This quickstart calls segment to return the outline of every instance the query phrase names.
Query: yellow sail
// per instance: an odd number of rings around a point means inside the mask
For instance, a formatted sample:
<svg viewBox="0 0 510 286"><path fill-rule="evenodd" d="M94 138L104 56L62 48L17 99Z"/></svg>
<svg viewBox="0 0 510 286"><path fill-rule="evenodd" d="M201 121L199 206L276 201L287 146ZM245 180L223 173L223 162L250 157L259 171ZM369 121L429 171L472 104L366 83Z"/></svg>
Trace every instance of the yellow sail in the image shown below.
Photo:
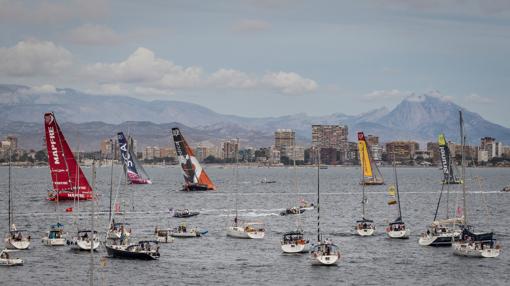
<svg viewBox="0 0 510 286"><path fill-rule="evenodd" d="M361 165L362 165L363 171L365 177L372 177L373 175L372 168L370 162L367 146L363 132L358 132L358 147Z"/></svg>

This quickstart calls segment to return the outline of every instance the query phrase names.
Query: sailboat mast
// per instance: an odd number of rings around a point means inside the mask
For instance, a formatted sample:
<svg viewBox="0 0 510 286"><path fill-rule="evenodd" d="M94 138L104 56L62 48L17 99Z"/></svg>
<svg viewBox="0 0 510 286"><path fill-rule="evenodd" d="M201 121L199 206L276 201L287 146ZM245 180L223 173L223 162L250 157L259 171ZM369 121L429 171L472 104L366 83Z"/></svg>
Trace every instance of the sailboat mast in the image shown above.
<svg viewBox="0 0 510 286"><path fill-rule="evenodd" d="M293 157L294 181L294 186L298 200L299 198L298 191L297 174L296 161L295 142L294 142L292 146ZM301 228L301 216L300 209L297 210L299 210L296 220L297 230L300 230Z"/></svg>
<svg viewBox="0 0 510 286"><path fill-rule="evenodd" d="M92 201L91 220L91 235L89 239L90 239L90 274L91 272L90 279L90 285L93 286L94 284L94 254L93 256L94 250L94 237L95 239L94 230L95 206L95 201L93 197ZM96 169L95 160L93 160L92 165L92 191L94 192L95 187L96 175Z"/></svg>
<svg viewBox="0 0 510 286"><path fill-rule="evenodd" d="M462 175L461 173L462 179L462 183L463 201L463 205L464 225L467 226L468 224L467 216L466 201L466 197L465 176L465 157L464 150L465 144L464 125L462 112L463 111L459 110L460 131L461 141L461 155Z"/></svg>
<svg viewBox="0 0 510 286"><path fill-rule="evenodd" d="M395 185L397 194L397 200L398 204L399 218L402 219L402 217L400 201L399 191L398 180L396 168L395 156L395 152L393 152L393 165L395 181Z"/></svg>
<svg viewBox="0 0 510 286"><path fill-rule="evenodd" d="M109 206L109 222L111 225L112 219L112 205L113 187L113 178L114 160L114 151L113 147L114 147L113 141L114 140L110 139L110 148L112 156L111 157L111 161L110 180L110 196L109 201L110 199Z"/></svg>
<svg viewBox="0 0 510 286"><path fill-rule="evenodd" d="M320 226L320 148L317 148L317 241L319 242L321 241Z"/></svg>
<svg viewBox="0 0 510 286"><path fill-rule="evenodd" d="M239 190L238 175L238 170L239 166L238 157L239 142L239 138L236 138L236 143L237 147L235 149L235 160L236 164L235 171L235 186L236 190L235 203L235 218L234 223L237 228L238 218L238 194Z"/></svg>
<svg viewBox="0 0 510 286"><path fill-rule="evenodd" d="M362 193L362 218L365 219L365 190L364 171L364 158L364 153L365 150L362 151L364 152L359 152L361 153L361 175ZM363 148L365 148L364 146Z"/></svg>
<svg viewBox="0 0 510 286"><path fill-rule="evenodd" d="M9 232L11 230L12 218L12 205L11 200L12 202L11 185L11 156L12 158L11 151L11 146L9 146L9 159L8 178L8 228Z"/></svg>

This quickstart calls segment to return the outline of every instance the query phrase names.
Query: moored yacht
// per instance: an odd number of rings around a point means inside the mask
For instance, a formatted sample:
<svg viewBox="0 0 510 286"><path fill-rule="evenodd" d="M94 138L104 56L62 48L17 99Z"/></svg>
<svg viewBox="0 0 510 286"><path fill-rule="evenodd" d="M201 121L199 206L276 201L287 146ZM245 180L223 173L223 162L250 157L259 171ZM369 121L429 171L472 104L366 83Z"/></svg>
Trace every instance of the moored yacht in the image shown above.
<svg viewBox="0 0 510 286"><path fill-rule="evenodd" d="M59 223L53 225L52 226L51 224L50 229L42 239L42 244L48 246L65 246L66 244L66 236L64 232L63 225Z"/></svg>
<svg viewBox="0 0 510 286"><path fill-rule="evenodd" d="M304 231L298 230L290 232L283 234L283 237L281 241L281 248L284 253L305 253L309 251L309 240L305 240L303 232Z"/></svg>

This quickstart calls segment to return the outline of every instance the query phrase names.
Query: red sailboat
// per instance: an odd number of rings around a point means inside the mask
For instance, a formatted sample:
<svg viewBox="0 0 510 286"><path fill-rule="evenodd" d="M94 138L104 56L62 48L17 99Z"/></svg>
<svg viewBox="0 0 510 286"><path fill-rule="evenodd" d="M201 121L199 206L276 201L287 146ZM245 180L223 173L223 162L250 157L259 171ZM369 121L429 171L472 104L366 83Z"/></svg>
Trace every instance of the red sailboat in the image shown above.
<svg viewBox="0 0 510 286"><path fill-rule="evenodd" d="M185 182L182 191L202 191L215 190L215 187L211 180L194 155L192 150L189 146L180 132L179 128L172 128L172 133L175 145L177 155L182 168Z"/></svg>
<svg viewBox="0 0 510 286"><path fill-rule="evenodd" d="M49 200L53 201L57 200L91 200L93 197L92 189L87 180L82 170L78 164L59 126L53 113L47 113L44 115L45 127L45 135L48 154L48 162L54 190L49 192Z"/></svg>

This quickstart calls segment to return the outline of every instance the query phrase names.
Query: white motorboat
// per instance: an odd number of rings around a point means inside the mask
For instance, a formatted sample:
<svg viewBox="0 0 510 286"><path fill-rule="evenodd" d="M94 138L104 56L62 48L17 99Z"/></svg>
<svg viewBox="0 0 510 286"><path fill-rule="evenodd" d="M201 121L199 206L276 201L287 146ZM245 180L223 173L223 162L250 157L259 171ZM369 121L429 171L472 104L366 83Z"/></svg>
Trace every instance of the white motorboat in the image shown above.
<svg viewBox="0 0 510 286"><path fill-rule="evenodd" d="M198 228L194 227L188 227L185 223L181 223L177 228L170 230L170 235L175 238L190 238L201 237L203 233L204 234L207 232L200 231Z"/></svg>
<svg viewBox="0 0 510 286"><path fill-rule="evenodd" d="M309 252L310 245L309 240L304 239L304 235L302 231L300 230L296 230L298 231L289 232L285 233L281 241L281 248L284 253L294 254L297 253L304 253Z"/></svg>
<svg viewBox="0 0 510 286"><path fill-rule="evenodd" d="M57 225L51 225L50 229L42 239L42 244L48 246L65 246L66 244L66 236L63 229L63 225L59 223L55 224Z"/></svg>
<svg viewBox="0 0 510 286"><path fill-rule="evenodd" d="M23 265L24 261L22 259L18 258L12 258L9 253L6 249L5 249L0 252L0 266L19 266Z"/></svg>
<svg viewBox="0 0 510 286"><path fill-rule="evenodd" d="M77 236L75 236L70 239L68 239L66 243L72 248L76 250L86 250L90 251L91 249L95 250L100 246L100 242L96 231L85 230L82 230L78 231Z"/></svg>
<svg viewBox="0 0 510 286"><path fill-rule="evenodd" d="M250 223L246 223L241 226L234 224L234 225L227 228L227 236L235 238L256 239L260 239L264 238L265 234L264 224L261 222L248 222Z"/></svg>
<svg viewBox="0 0 510 286"><path fill-rule="evenodd" d="M166 229L160 229L156 227L154 234L155 234L156 240L157 241L160 243L170 243L174 241L175 239L172 237L171 232L170 230Z"/></svg>

